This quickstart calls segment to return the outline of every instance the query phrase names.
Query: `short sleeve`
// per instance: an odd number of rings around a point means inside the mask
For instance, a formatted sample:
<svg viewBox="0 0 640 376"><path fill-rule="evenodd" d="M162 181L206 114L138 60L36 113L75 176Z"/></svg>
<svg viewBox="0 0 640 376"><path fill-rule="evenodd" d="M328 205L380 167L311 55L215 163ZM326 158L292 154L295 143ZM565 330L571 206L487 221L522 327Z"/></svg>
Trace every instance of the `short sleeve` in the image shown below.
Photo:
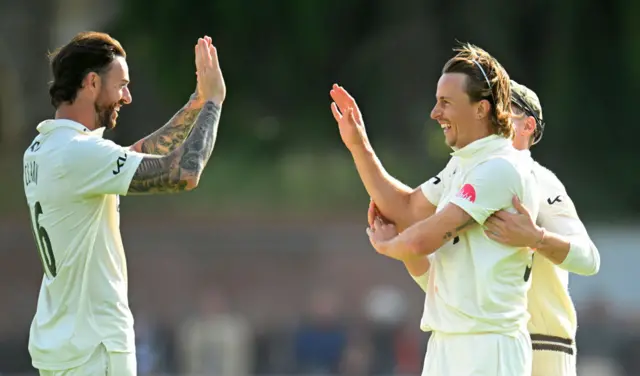
<svg viewBox="0 0 640 376"><path fill-rule="evenodd" d="M423 194L428 201L435 206L437 206L442 198L444 192L447 185L445 180L451 178L451 173L456 167L456 158L451 158L445 168L435 176L423 183L420 187Z"/></svg>
<svg viewBox="0 0 640 376"><path fill-rule="evenodd" d="M439 202L442 197L444 189L443 190L444 185L442 182L443 173L442 172L423 183L420 187L423 194L428 201L435 206L438 206Z"/></svg>
<svg viewBox="0 0 640 376"><path fill-rule="evenodd" d="M469 172L457 194L451 200L452 203L466 211L478 224L483 225L487 218L497 211L506 209L512 206L512 199L515 194L522 199L522 180L519 173L513 165L503 158L494 158L482 163L475 167Z"/></svg>
<svg viewBox="0 0 640 376"><path fill-rule="evenodd" d="M71 143L66 146L64 165L65 177L70 184L69 188L76 194L83 196L91 195L110 194L126 195L131 181L144 155L118 145L109 140L93 136L75 138Z"/></svg>

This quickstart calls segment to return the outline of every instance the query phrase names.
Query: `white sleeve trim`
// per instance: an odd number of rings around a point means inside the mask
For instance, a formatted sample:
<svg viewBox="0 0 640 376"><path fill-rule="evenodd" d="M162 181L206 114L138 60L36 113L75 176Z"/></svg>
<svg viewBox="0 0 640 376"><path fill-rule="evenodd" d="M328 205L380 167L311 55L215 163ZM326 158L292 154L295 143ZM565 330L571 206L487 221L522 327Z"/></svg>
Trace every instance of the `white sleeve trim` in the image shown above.
<svg viewBox="0 0 640 376"><path fill-rule="evenodd" d="M587 276L594 275L598 273L600 265L600 258L599 253L596 247L590 239L585 239L582 237L575 236L570 238L570 249L564 261L560 264L558 266L563 269L576 274Z"/></svg>

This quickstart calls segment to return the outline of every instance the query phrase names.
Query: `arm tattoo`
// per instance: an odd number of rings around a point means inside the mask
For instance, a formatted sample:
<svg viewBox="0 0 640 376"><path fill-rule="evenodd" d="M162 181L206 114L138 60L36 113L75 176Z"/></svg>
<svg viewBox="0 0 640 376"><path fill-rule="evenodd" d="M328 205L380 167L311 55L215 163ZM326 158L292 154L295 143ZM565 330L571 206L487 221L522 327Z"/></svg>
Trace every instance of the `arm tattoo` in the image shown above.
<svg viewBox="0 0 640 376"><path fill-rule="evenodd" d="M461 225L455 228L455 231L458 232L467 227L475 223L475 220L472 218L471 217L468 221Z"/></svg>
<svg viewBox="0 0 640 376"><path fill-rule="evenodd" d="M140 164L130 184L128 194L143 193L149 194L158 193L171 193L186 190L189 181L197 180L205 167L211 155L216 139L221 108L209 100L203 107L196 119L193 129L182 145L166 156L153 156L145 157Z"/></svg>
<svg viewBox="0 0 640 376"><path fill-rule="evenodd" d="M195 120L202 107L202 102L200 102L194 93L187 104L183 107L162 127L150 135L139 141L139 151L146 154L167 155L178 147L187 137L193 128Z"/></svg>
<svg viewBox="0 0 640 376"><path fill-rule="evenodd" d="M445 233L445 234L443 238L446 242L452 238L455 232L456 234L465 228L475 223L475 220L471 217L468 221L461 225L455 228L454 232L449 231Z"/></svg>

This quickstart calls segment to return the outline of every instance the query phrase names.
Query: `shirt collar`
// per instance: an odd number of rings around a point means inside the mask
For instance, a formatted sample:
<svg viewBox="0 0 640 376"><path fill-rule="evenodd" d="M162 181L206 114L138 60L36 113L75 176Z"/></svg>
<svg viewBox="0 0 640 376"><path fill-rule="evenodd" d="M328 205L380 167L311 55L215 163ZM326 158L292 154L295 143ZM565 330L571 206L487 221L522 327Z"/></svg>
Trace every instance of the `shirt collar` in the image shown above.
<svg viewBox="0 0 640 376"><path fill-rule="evenodd" d="M520 150L519 152L526 157L531 157L531 151L528 149L524 149L526 150Z"/></svg>
<svg viewBox="0 0 640 376"><path fill-rule="evenodd" d="M512 141L499 135L491 135L475 141L469 144L464 147L454 151L450 154L454 157L460 157L463 159L473 158L482 155L489 154L498 149L511 145Z"/></svg>
<svg viewBox="0 0 640 376"><path fill-rule="evenodd" d="M92 131L83 125L77 122L67 119L50 119L41 122L37 127L38 131L43 134L48 133L58 128L70 128L75 130L80 133L93 136L102 138L106 128L102 127Z"/></svg>

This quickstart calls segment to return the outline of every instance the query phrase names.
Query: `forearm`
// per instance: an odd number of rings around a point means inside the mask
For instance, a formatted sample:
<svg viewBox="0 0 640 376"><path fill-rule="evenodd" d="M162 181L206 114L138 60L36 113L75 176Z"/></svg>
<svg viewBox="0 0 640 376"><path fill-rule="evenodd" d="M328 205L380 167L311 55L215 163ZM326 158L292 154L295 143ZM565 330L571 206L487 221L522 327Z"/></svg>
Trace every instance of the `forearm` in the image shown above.
<svg viewBox="0 0 640 376"><path fill-rule="evenodd" d="M166 155L170 153L183 143L193 128L195 121L205 102L194 93L186 105L181 108L166 124L151 134L135 143L132 147L132 150L143 153L158 155Z"/></svg>
<svg viewBox="0 0 640 376"><path fill-rule="evenodd" d="M169 193L192 189L197 186L201 175L212 153L217 136L221 107L208 100L204 105L196 119L193 129L182 145L166 156L153 158L144 158L130 184L129 193Z"/></svg>
<svg viewBox="0 0 640 376"><path fill-rule="evenodd" d="M411 226L394 238L386 243L385 248L388 248L385 252L393 255L392 257L403 260L405 265L412 276L420 271L421 267L425 265L420 263L421 258L426 260L428 255L434 252L450 239L448 231L432 226L432 222L428 219L419 222ZM412 270L409 270L410 266Z"/></svg>
<svg viewBox="0 0 640 376"><path fill-rule="evenodd" d="M542 255L561 268L573 273L584 275L593 275L598 272L600 264L600 257L597 249L587 236L564 236L554 233L545 231L544 235L541 242L535 246L536 252Z"/></svg>
<svg viewBox="0 0 640 376"><path fill-rule="evenodd" d="M476 223L474 219L462 209L454 204L449 203L443 210L432 216L416 223L403 232L391 239L378 245L380 253L404 261L413 261L433 253L447 242L452 240L461 233L466 230L472 225Z"/></svg>
<svg viewBox="0 0 640 376"><path fill-rule="evenodd" d="M570 249L570 242L560 235L550 232L544 231L539 242L532 246L533 249L556 265L561 264L566 258Z"/></svg>
<svg viewBox="0 0 640 376"><path fill-rule="evenodd" d="M410 206L410 197L413 190L409 187L391 176L384 168L370 145L367 144L351 150L352 155L358 172L366 190L375 203L381 213L389 220L395 223L399 227L405 228L411 225Z"/></svg>

